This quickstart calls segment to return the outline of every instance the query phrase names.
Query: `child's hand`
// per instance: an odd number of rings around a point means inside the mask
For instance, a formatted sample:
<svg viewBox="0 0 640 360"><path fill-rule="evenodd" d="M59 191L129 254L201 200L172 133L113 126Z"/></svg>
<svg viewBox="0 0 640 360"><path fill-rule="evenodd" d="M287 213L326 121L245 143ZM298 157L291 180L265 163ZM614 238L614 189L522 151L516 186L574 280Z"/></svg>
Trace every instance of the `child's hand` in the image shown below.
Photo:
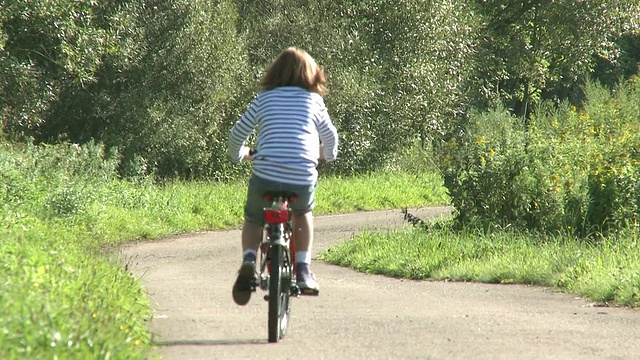
<svg viewBox="0 0 640 360"><path fill-rule="evenodd" d="M241 152L243 155L243 159L249 161L253 161L254 159L254 154L250 147L244 146L241 148Z"/></svg>

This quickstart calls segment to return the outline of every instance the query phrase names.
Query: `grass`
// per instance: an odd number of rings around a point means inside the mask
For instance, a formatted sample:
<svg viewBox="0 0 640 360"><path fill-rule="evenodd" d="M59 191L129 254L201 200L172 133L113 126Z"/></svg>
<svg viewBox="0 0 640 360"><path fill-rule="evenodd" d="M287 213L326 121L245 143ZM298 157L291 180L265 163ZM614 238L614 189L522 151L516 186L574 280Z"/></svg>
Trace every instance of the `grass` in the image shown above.
<svg viewBox="0 0 640 360"><path fill-rule="evenodd" d="M125 272L117 261L85 247L84 243L92 241L75 229L69 228L60 222L45 223L24 214L19 228L0 228L0 256L1 260L0 309L3 315L0 319L0 358L6 359L21 358L84 358L134 358L143 356L147 336L144 321L150 314L149 305L138 281Z"/></svg>
<svg viewBox="0 0 640 360"><path fill-rule="evenodd" d="M579 241L567 236L547 236L504 231L493 233L465 231L455 231L445 226L428 229L416 227L379 233L363 233L346 242L333 247L321 254L321 258L330 263L354 268L362 272L414 279L528 284L552 287L599 302L640 307L640 272L639 233L637 229L621 233L596 243Z"/></svg>
<svg viewBox="0 0 640 360"><path fill-rule="evenodd" d="M322 178L319 184L317 192L317 204L316 213L323 214L343 213L376 209L387 209L442 204L448 203L448 197L442 183L441 177L435 172L426 172L418 174L398 171L396 172L386 172L371 174L348 178L331 176Z"/></svg>
<svg viewBox="0 0 640 360"><path fill-rule="evenodd" d="M151 344L146 324L151 314L151 307L140 283L117 258L104 250L130 240L159 238L163 236L197 231L238 227L241 223L247 178L233 183L178 182L156 185L146 179L122 181L115 174L115 155L105 153L100 145L41 147L0 144L0 279L0 359L89 358L145 359ZM350 178L330 176L322 178L317 193L317 214L323 214L447 203L447 199L438 176L427 173L419 175L395 171ZM343 201L331 202L338 195Z"/></svg>
<svg viewBox="0 0 640 360"><path fill-rule="evenodd" d="M150 239L168 235L204 230L233 228L241 226L244 201L246 194L247 179L241 179L237 182L230 183L176 182L158 186L150 184L138 185L120 181L116 181L96 191L102 193L101 199L87 206L86 212L76 215L76 219L87 226L90 233L101 236L103 244L115 244L135 239ZM372 174L354 177L327 176L320 179L316 195L316 208L314 213L318 215L395 208L445 204L448 200L440 179L437 175L429 173L418 175L397 172Z"/></svg>

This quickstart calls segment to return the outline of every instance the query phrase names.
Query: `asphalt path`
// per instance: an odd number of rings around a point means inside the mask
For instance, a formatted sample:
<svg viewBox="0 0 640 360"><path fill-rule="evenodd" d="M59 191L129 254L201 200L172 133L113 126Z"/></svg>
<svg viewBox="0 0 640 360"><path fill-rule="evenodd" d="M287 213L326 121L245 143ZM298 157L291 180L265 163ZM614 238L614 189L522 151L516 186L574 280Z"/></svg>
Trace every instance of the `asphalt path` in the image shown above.
<svg viewBox="0 0 640 360"><path fill-rule="evenodd" d="M267 304L260 289L247 306L238 306L232 301L231 290L241 259L240 230L208 232L130 244L123 248L123 259L141 279L154 308L154 314L149 324L156 347L153 354L165 359L562 359L640 359L640 311L626 308L602 307L580 298L542 287L448 282L414 281L365 274L315 260L312 266L321 287L321 296L294 298L287 336L277 344L267 343ZM316 217L314 257L320 252L360 231L407 226L398 210ZM447 207L412 209L414 214L426 219L449 215Z"/></svg>

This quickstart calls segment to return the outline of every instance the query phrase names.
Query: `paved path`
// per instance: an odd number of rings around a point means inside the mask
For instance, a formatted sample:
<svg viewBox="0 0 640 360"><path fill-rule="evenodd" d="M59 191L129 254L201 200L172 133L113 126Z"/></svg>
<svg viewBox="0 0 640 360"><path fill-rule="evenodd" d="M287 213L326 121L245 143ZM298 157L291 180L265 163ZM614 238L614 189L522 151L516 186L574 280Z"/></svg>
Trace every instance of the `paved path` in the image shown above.
<svg viewBox="0 0 640 360"><path fill-rule="evenodd" d="M132 244L124 249L124 259L142 279L155 309L155 314L150 324L157 347L156 352L166 359L473 359L640 359L640 310L596 307L584 300L543 288L522 286L412 281L369 275L317 261L313 265L322 290L320 297L293 299L292 318L287 337L277 344L267 344L267 306L259 290L246 307L235 306L231 298L231 289L241 257L239 230L201 233L157 241ZM337 242L349 238L355 232L370 228L387 228L404 226L399 210L321 217L316 218L316 254ZM447 214L447 208L426 208L413 211L424 219Z"/></svg>

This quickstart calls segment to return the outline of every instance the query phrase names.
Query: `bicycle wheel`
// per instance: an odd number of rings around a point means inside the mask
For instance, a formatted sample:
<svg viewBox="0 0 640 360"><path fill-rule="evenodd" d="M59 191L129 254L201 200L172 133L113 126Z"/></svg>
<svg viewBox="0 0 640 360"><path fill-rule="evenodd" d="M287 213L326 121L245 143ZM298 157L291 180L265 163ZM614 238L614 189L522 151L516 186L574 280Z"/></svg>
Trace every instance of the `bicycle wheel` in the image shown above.
<svg viewBox="0 0 640 360"><path fill-rule="evenodd" d="M286 278L290 278L289 269L285 252L286 248L281 245L272 245L270 250L271 264L269 284L269 300L268 323L268 341L273 343L284 337L288 324L290 311L289 296L289 291L290 281Z"/></svg>

